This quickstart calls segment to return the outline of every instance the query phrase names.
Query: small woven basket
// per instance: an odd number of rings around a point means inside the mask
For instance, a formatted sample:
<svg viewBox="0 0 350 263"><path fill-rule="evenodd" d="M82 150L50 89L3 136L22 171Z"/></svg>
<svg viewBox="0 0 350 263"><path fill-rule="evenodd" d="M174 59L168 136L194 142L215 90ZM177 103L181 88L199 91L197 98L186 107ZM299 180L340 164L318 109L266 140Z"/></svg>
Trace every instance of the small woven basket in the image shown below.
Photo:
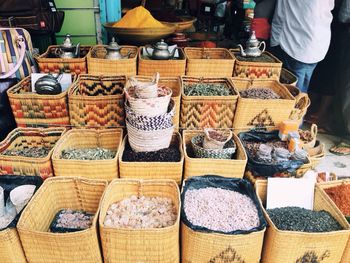
<svg viewBox="0 0 350 263"><path fill-rule="evenodd" d="M296 86L298 79L295 75L286 69L284 68L283 67L281 71L280 80L279 78L280 83L289 85Z"/></svg>
<svg viewBox="0 0 350 263"><path fill-rule="evenodd" d="M310 142L308 142L304 141L303 144L303 148L308 151L310 149L314 148L316 143L317 137L318 128L316 124L312 124L310 130L311 135L312 139Z"/></svg>
<svg viewBox="0 0 350 263"><path fill-rule="evenodd" d="M320 162L324 159L325 155L325 150L326 148L324 143L322 143L318 140L316 140L315 147L313 148L308 149L307 151L309 155L309 159L311 164L311 166L314 170Z"/></svg>
<svg viewBox="0 0 350 263"><path fill-rule="evenodd" d="M284 85L294 97L296 101L295 106L290 115L289 119L292 120L298 121L300 125L302 124L303 120L304 117L307 112L308 107L311 105L311 101L307 93L304 93L300 91L297 87L289 84L284 84Z"/></svg>
<svg viewBox="0 0 350 263"><path fill-rule="evenodd" d="M223 149L224 145L232 138L232 131L230 130L221 130L209 128L205 128L204 130L205 136L203 142L203 148L208 149ZM210 134L210 132L215 132L225 137L225 139L224 141L220 141L215 138L212 138Z"/></svg>

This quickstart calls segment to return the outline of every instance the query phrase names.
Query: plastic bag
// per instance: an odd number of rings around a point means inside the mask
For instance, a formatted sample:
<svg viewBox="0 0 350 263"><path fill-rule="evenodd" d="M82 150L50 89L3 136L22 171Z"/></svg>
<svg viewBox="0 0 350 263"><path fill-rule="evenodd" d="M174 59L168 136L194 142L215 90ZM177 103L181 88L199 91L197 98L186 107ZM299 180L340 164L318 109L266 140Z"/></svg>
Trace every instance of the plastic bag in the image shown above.
<svg viewBox="0 0 350 263"><path fill-rule="evenodd" d="M263 162L256 160L254 160L247 151L248 160L247 165L247 169L255 175L270 177L274 176L276 174L283 173L287 172L292 174L294 172L305 163L307 162L307 159L303 160L293 160L281 161L277 163L273 163ZM272 140L279 139L278 135L278 131L260 131L252 130L252 131L240 133L239 137L243 143L246 141L261 142L266 143Z"/></svg>
<svg viewBox="0 0 350 263"><path fill-rule="evenodd" d="M207 175L203 176L191 177L186 180L183 186L181 196L181 219L184 224L193 230L202 232L211 233L220 233L230 235L247 234L253 232L260 231L266 227L266 222L259 202L253 187L248 181L244 179L234 178L229 178L213 175ZM215 231L200 226L194 225L187 219L184 209L184 203L185 195L188 190L205 188L210 187L219 188L227 190L235 191L245 195L251 198L254 204L256 205L260 222L259 227L254 228L248 231L239 230L231 232L227 232Z"/></svg>

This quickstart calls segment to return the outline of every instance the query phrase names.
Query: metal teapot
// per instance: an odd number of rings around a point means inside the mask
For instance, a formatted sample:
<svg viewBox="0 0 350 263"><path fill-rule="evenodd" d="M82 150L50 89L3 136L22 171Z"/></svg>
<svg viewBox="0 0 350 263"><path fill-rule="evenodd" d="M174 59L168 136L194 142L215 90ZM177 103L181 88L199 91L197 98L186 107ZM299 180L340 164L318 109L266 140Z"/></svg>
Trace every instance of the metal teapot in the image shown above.
<svg viewBox="0 0 350 263"><path fill-rule="evenodd" d="M122 47L119 46L117 42L116 42L114 37L113 36L112 40L106 48L107 52L106 57L104 58L108 59L113 60L125 59L130 57L131 52L130 50L126 56L124 56L122 55L120 51L121 51Z"/></svg>
<svg viewBox="0 0 350 263"><path fill-rule="evenodd" d="M252 31L252 33L250 37L247 41L246 43L246 47L245 51L242 46L242 45L239 44L238 47L239 47L241 56L246 57L259 57L265 51L266 45L264 41L261 41L261 42L256 38L255 31ZM261 51L260 47L263 46L263 48Z"/></svg>
<svg viewBox="0 0 350 263"><path fill-rule="evenodd" d="M173 58L175 54L176 48L171 52L169 51L168 47L169 47L167 43L166 44L162 38L161 41L156 43L155 45L146 45L145 48L146 53L153 59L158 60L167 60ZM148 51L148 48L153 48L153 51L151 55Z"/></svg>
<svg viewBox="0 0 350 263"><path fill-rule="evenodd" d="M49 74L39 78L35 83L35 85L34 85L36 93L40 95L56 95L62 92L62 88L60 83L59 80L62 75L62 72L55 77L51 74Z"/></svg>
<svg viewBox="0 0 350 263"><path fill-rule="evenodd" d="M73 45L71 39L71 37L68 33L65 37L63 44L59 46L60 47L56 49L55 54L57 57L62 58L78 58L80 55L80 43L76 44L78 45Z"/></svg>

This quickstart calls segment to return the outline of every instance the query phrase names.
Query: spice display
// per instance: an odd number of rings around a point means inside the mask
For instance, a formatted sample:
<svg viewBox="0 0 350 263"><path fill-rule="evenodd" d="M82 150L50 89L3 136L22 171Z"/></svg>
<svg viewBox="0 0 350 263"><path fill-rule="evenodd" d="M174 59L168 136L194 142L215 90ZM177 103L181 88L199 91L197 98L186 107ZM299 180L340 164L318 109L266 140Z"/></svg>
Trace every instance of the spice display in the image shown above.
<svg viewBox="0 0 350 263"><path fill-rule="evenodd" d="M245 98L258 99L281 99L281 97L275 92L271 89L267 88L249 88L239 92L241 96L241 97Z"/></svg>
<svg viewBox="0 0 350 263"><path fill-rule="evenodd" d="M344 215L349 216L350 216L350 184L341 184L341 185L325 189L324 188L325 191L329 196Z"/></svg>
<svg viewBox="0 0 350 263"><path fill-rule="evenodd" d="M58 212L53 221L51 225L50 230L52 232L72 232L87 229L91 227L94 216L93 214L86 213L85 211L68 209L63 209Z"/></svg>
<svg viewBox="0 0 350 263"><path fill-rule="evenodd" d="M267 212L272 221L276 226L280 230L292 231L305 232L328 232L333 231L342 230L341 225L333 217L329 212L323 210L321 211L317 211L309 210L304 208L296 207L285 207L281 208L268 209Z"/></svg>
<svg viewBox="0 0 350 263"><path fill-rule="evenodd" d="M124 28L161 28L166 26L162 24L162 23L155 19L148 10L141 6L139 6L135 8L128 11L120 20L113 24L113 27Z"/></svg>
<svg viewBox="0 0 350 263"><path fill-rule="evenodd" d="M265 53L263 53L258 57L250 57L246 56L246 57L239 55L239 53L236 53L234 54L237 60L242 61L253 62L257 62L274 63L274 62L278 63L274 58Z"/></svg>
<svg viewBox="0 0 350 263"><path fill-rule="evenodd" d="M32 148L15 149L17 148L12 149L8 149L1 153L2 155L13 156L18 156L34 158L43 158L47 156L52 148L50 147L30 147Z"/></svg>
<svg viewBox="0 0 350 263"><path fill-rule="evenodd" d="M175 223L177 216L176 209L171 199L164 197L149 197L145 196L137 197L135 194L129 197L111 205L108 210L104 223L104 226L111 227L141 229L150 228L161 228L170 226Z"/></svg>
<svg viewBox="0 0 350 263"><path fill-rule="evenodd" d="M86 160L99 160L112 159L114 158L116 153L115 152L108 149L97 147L99 148L89 148L75 149L71 149L63 150L61 154L61 158L64 159Z"/></svg>
<svg viewBox="0 0 350 263"><path fill-rule="evenodd" d="M222 83L214 83L198 82L200 83L186 84L184 86L184 91L185 95L190 96L226 96L233 95L233 92L226 84Z"/></svg>
<svg viewBox="0 0 350 263"><path fill-rule="evenodd" d="M181 153L177 145L170 145L170 147L156 151L150 152L134 152L131 148L129 143L126 143L124 152L123 153L122 160L126 162L179 162L181 159Z"/></svg>
<svg viewBox="0 0 350 263"><path fill-rule="evenodd" d="M311 132L312 131L306 130L299 130L300 139L305 142L311 142L313 139L314 138Z"/></svg>
<svg viewBox="0 0 350 263"><path fill-rule="evenodd" d="M184 209L187 219L194 225L200 226L214 231L229 232L240 230L249 230L259 226L259 220L257 208L253 202L252 199L245 195L234 191L211 187L206 187L206 188L186 190L184 201Z"/></svg>

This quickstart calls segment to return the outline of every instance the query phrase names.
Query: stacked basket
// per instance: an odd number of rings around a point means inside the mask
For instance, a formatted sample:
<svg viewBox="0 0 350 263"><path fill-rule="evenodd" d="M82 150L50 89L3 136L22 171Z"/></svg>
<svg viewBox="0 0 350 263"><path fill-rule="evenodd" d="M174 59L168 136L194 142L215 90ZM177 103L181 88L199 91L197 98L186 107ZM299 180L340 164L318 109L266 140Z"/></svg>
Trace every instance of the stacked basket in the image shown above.
<svg viewBox="0 0 350 263"><path fill-rule="evenodd" d="M172 94L172 90L167 87L158 85L159 75L158 73L152 82L140 82L130 77L129 85L125 88L126 102L125 106L126 116L126 124L130 146L136 152L141 152L156 151L169 147L174 130L174 126L172 120L175 110L175 105L171 98Z"/></svg>

